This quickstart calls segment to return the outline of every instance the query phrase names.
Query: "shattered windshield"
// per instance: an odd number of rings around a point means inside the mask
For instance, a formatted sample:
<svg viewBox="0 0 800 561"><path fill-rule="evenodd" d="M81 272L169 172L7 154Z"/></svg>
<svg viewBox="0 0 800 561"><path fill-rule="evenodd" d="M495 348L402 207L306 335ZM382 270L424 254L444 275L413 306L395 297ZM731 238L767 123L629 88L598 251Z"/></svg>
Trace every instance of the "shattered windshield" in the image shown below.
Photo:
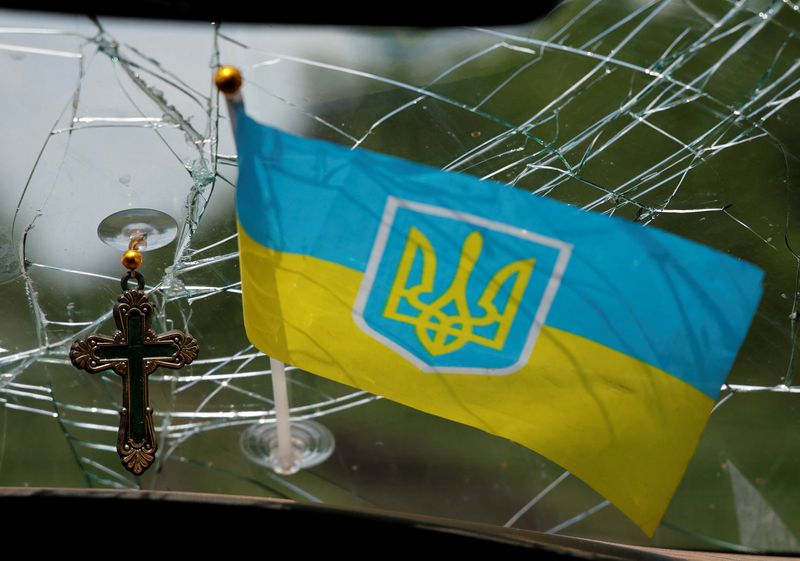
<svg viewBox="0 0 800 561"><path fill-rule="evenodd" d="M537 23L492 29L387 30L161 22L0 12L0 63L4 75L0 171L0 311L0 485L172 490L279 497L330 505L367 506L529 530L665 547L751 551L797 551L800 526L798 403L793 385L800 278L797 181L798 175L797 97L800 90L800 6L792 1L693 0L619 2L569 1ZM609 502L563 468L520 445L289 367L287 373L292 420L314 422L323 448L316 464L287 477L265 467L257 431L276 424L270 362L244 335L234 200L238 161L228 110L211 79L219 63L242 69L247 112L255 119L299 135L367 149L515 186L530 193L674 233L755 264L765 271L764 292L757 315L717 403L693 460L655 536L650 540ZM176 219L176 241L145 253L144 272L158 330L187 329L201 344L201 355L182 371L160 369L148 378L160 453L154 468L137 478L122 469L115 446L122 383L117 375L78 373L66 357L72 341L94 332L113 333L112 304L119 293L120 252L97 239L98 224L119 210L154 208Z"/></svg>

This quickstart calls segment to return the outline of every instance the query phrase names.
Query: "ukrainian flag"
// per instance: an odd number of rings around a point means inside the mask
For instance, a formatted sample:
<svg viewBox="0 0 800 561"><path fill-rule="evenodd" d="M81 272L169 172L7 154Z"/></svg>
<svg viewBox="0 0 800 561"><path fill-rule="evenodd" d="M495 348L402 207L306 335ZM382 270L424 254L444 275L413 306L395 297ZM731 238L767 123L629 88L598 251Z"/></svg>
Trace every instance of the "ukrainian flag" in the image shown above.
<svg viewBox="0 0 800 561"><path fill-rule="evenodd" d="M510 187L362 150L350 150L325 142L291 136L250 120L240 105L236 114L239 173L237 202L244 317L248 338L267 355L336 381L379 394L397 402L513 440L549 458L585 481L652 535L682 477L759 303L763 273L752 265L662 231L587 212Z"/></svg>

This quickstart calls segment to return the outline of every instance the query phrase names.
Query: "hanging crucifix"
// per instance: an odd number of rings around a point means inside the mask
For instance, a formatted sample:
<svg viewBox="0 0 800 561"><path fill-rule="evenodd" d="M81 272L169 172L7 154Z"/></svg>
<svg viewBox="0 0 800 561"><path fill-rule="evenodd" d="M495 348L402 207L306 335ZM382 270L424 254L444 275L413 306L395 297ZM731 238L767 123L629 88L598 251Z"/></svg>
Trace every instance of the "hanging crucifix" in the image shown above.
<svg viewBox="0 0 800 561"><path fill-rule="evenodd" d="M91 373L112 370L122 378L123 392L117 443L117 450L126 469L135 475L141 475L154 462L157 445L148 393L148 376L159 366L178 369L192 362L198 355L198 344L190 334L175 330L157 334L151 328L151 319L153 308L144 291L144 277L136 270L142 262L137 240L132 240L128 250L123 255L122 261L129 271L121 280L123 291L113 309L113 314L117 329L113 336L95 334L73 343L69 355L73 366ZM137 289L128 289L129 280L137 281Z"/></svg>

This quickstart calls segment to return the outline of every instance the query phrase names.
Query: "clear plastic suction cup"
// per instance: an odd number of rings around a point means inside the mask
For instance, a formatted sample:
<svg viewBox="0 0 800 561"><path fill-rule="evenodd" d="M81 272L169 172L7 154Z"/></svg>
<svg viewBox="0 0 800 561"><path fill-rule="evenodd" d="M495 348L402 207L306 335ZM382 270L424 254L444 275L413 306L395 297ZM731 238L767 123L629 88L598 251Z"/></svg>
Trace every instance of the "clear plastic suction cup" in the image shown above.
<svg viewBox="0 0 800 561"><path fill-rule="evenodd" d="M243 452L252 462L272 469L277 473L284 475L290 475L302 469L308 468L321 464L331 456L335 446L334 438L331 432L324 426L314 421L292 421L291 428L291 439L294 455L293 465L287 470L283 468L278 460L278 448L277 425L273 423L262 423L252 425L241 434L240 445Z"/></svg>
<svg viewBox="0 0 800 561"><path fill-rule="evenodd" d="M123 251L128 250L131 239L142 238L137 247L140 251L151 250L166 246L174 240L177 234L177 225L174 219L169 215L154 209L137 208L124 210L108 216L102 220L97 229L97 234L101 241L114 248Z"/></svg>

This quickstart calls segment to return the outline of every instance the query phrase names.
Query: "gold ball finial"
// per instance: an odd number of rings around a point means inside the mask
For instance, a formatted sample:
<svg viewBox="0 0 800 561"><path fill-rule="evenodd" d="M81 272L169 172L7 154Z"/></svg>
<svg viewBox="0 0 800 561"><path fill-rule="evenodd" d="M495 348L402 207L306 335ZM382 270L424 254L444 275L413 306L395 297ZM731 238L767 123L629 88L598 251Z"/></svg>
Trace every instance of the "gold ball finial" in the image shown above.
<svg viewBox="0 0 800 561"><path fill-rule="evenodd" d="M121 260L124 267L132 271L136 270L140 266L142 262L142 254L138 251L134 249L129 249L123 253Z"/></svg>
<svg viewBox="0 0 800 561"><path fill-rule="evenodd" d="M238 68L231 66L220 66L215 75L215 83L218 89L224 94L228 95L237 93L241 87L243 82L242 75Z"/></svg>

